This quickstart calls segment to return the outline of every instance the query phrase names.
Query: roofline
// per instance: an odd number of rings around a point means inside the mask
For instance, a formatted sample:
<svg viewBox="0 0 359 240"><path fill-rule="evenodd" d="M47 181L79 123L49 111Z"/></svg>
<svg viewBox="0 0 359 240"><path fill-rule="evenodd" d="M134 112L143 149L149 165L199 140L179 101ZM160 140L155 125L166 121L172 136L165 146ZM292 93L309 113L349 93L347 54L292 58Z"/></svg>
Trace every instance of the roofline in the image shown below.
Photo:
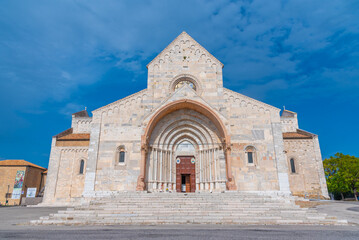
<svg viewBox="0 0 359 240"><path fill-rule="evenodd" d="M305 130L299 129L297 129L297 132L300 133L301 132L305 134L309 134L313 136L319 136L316 134L312 133Z"/></svg>
<svg viewBox="0 0 359 240"><path fill-rule="evenodd" d="M0 162L0 167L20 167L18 166L23 167L32 167L44 170L49 170L46 168L42 167L35 164L31 165L32 164L23 164L11 165L13 164L7 165L1 165L1 161ZM10 159L6 160L2 160L3 161L13 161ZM22 160L22 161L26 161L27 162L26 160Z"/></svg>
<svg viewBox="0 0 359 240"><path fill-rule="evenodd" d="M52 137L57 139L59 138L73 133L73 129L72 127L70 128L65 130L54 136Z"/></svg>
<svg viewBox="0 0 359 240"><path fill-rule="evenodd" d="M183 35L186 35L190 37L195 43L199 45L199 47L207 53L212 57L220 64L223 69L224 65L224 64L215 57L207 50L192 37L186 32L184 31L180 34L169 44L158 54L157 53L156 57L151 60L146 66L147 70L148 68L148 66L153 62L166 50L179 38Z"/></svg>
<svg viewBox="0 0 359 240"><path fill-rule="evenodd" d="M122 101L123 101L135 96L135 95L146 92L149 89L147 88L132 94L116 101L108 104L99 108L96 109L91 112L93 114L112 105L114 105L121 102Z"/></svg>
<svg viewBox="0 0 359 240"><path fill-rule="evenodd" d="M264 105L269 108L271 108L277 111L278 111L282 110L276 107L263 102L247 96L237 92L224 87L223 88L223 89L228 91L239 95L245 98L249 99L253 101Z"/></svg>

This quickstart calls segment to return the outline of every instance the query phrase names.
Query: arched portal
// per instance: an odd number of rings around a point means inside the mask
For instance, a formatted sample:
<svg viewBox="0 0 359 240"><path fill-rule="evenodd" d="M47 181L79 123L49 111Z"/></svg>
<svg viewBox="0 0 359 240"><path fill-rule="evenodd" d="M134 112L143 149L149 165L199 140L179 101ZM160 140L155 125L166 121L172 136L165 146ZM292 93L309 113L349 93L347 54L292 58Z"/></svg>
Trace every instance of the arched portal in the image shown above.
<svg viewBox="0 0 359 240"><path fill-rule="evenodd" d="M230 152L230 140L224 125L221 120L213 110L198 102L186 99L173 102L158 110L151 119L148 124L142 137L141 160L141 172L138 179L137 190L141 191L146 189L154 191L168 190L174 190L176 183L176 159L178 156L178 148L185 143L192 145L194 150L187 155L193 154L196 164L196 177L195 181L197 190L205 191L216 190L234 190L236 189L230 168L231 163Z"/></svg>

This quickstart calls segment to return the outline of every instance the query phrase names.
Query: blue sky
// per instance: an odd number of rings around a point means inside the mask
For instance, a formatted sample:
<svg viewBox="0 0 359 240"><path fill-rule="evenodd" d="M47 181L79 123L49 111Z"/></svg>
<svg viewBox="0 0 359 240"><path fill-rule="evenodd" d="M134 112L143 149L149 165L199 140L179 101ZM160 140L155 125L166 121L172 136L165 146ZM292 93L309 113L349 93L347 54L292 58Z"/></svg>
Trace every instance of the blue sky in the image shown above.
<svg viewBox="0 0 359 240"><path fill-rule="evenodd" d="M280 1L256 0L234 1L219 0L211 1L160 1L25 1L3 0L0 5L0 159L23 159L47 167L52 136L70 127L72 113L82 110L86 106L90 111L146 88L147 78L146 65L180 33L186 31L203 46L224 64L224 86L238 92L280 108L285 105L287 109L297 112L300 128L318 134L324 159L337 152L359 156L358 134L359 130L359 2L355 0L304 0Z"/></svg>

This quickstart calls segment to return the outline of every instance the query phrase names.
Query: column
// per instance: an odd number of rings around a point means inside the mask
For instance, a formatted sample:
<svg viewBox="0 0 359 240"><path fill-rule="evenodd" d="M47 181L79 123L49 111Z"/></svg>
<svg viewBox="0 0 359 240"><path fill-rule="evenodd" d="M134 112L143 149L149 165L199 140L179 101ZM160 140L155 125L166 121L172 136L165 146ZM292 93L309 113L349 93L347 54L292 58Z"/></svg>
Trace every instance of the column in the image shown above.
<svg viewBox="0 0 359 240"><path fill-rule="evenodd" d="M205 177L204 181L205 179L204 186L205 190L208 190L209 189L208 180L208 149L204 151L204 155L205 169L204 167L205 171Z"/></svg>
<svg viewBox="0 0 359 240"><path fill-rule="evenodd" d="M164 188L163 186L164 190L165 192L168 187L168 152L166 149L164 152Z"/></svg>
<svg viewBox="0 0 359 240"><path fill-rule="evenodd" d="M169 151L169 187L168 187L171 192L172 189L172 151Z"/></svg>
<svg viewBox="0 0 359 240"><path fill-rule="evenodd" d="M151 155L153 155L152 150L153 149L149 148L149 151L147 155L148 170L147 183L148 188L151 190L152 186L153 179L151 178L153 177L152 174L153 162L153 158L151 158Z"/></svg>
<svg viewBox="0 0 359 240"><path fill-rule="evenodd" d="M200 172L199 170L200 178L200 190L202 191L204 187L203 186L203 170L202 155L203 153L202 152L204 151L200 150L199 152Z"/></svg>
<svg viewBox="0 0 359 240"><path fill-rule="evenodd" d="M214 188L216 189L218 188L217 184L218 186L218 176L217 169L217 165L218 159L217 161L218 151L216 147L214 150Z"/></svg>
<svg viewBox="0 0 359 240"><path fill-rule="evenodd" d="M213 171L212 173L213 169L213 149L210 149L209 152L209 164L210 172L209 170L210 176L209 174L210 182L210 190L213 190Z"/></svg>
<svg viewBox="0 0 359 240"><path fill-rule="evenodd" d="M153 151L153 162L154 160L153 169L153 189L156 190L157 188L157 149L154 148Z"/></svg>
<svg viewBox="0 0 359 240"><path fill-rule="evenodd" d="M176 154L175 156L174 152L172 152L172 157L171 161L173 161L172 170L172 174L173 178L172 179L173 183L172 188L175 192L176 190Z"/></svg>
<svg viewBox="0 0 359 240"><path fill-rule="evenodd" d="M158 163L160 163L159 167L160 171L159 175L160 173L159 180L159 187L158 187L161 191L163 188L162 189L163 179L163 152L162 150L158 150L160 151L160 162Z"/></svg>

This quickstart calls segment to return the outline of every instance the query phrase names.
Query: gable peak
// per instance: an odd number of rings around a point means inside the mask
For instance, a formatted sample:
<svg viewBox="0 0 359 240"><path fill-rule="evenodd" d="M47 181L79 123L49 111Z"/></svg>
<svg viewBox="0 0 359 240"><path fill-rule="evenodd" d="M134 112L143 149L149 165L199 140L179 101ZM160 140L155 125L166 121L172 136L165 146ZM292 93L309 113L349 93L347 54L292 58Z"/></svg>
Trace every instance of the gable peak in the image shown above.
<svg viewBox="0 0 359 240"><path fill-rule="evenodd" d="M162 63L161 62L161 61L165 61L166 59L171 57L171 55L180 54L182 49L183 50L190 50L191 53L202 57L203 56L208 59L210 59L218 64L223 68L223 64L195 40L185 31L184 31L176 37L171 43L154 58L151 62L147 64L147 68L152 64L156 62ZM184 57L186 57L185 54ZM184 54L183 52L182 55Z"/></svg>

